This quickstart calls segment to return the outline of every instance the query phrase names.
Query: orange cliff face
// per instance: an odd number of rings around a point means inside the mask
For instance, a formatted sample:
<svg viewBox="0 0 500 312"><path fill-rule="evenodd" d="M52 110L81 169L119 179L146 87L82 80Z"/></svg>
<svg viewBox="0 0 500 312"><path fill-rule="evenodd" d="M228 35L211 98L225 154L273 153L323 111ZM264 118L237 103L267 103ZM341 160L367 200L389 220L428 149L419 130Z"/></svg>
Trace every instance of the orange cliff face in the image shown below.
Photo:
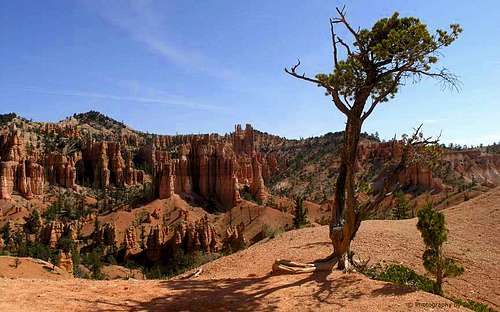
<svg viewBox="0 0 500 312"><path fill-rule="evenodd" d="M359 145L358 159L360 162L375 161L379 161L383 163L399 161L402 155L403 149L403 143L399 141L391 141L389 142L362 144ZM432 170L426 163L414 163L400 173L398 179L399 184L404 187L419 187L430 190L430 189L441 190L443 187L441 180L433 176Z"/></svg>
<svg viewBox="0 0 500 312"><path fill-rule="evenodd" d="M238 124L234 133L223 136L215 134L199 135L151 135L147 136L131 133L120 133L116 140L110 140L110 133L100 139L98 135L87 133L73 122L65 125L45 123L34 130L36 126L28 126L18 129L14 126L1 129L0 142L0 199L10 199L13 193L18 193L28 199L43 194L45 186L56 185L70 189L76 189L81 186L103 189L111 186L127 187L153 181L157 198L168 198L173 194L187 195L194 194L208 201L216 201L225 209L230 209L241 201L240 190L247 187L255 198L265 202L268 193L265 184L277 170L277 159L271 154L263 154L256 150L256 145L263 140L263 135L258 136L249 124L242 130ZM51 148L33 140L33 133L50 138L63 138L69 148L63 146L62 150ZM33 149L36 144L39 148Z"/></svg>
<svg viewBox="0 0 500 312"><path fill-rule="evenodd" d="M39 195L43 194L44 180L44 171L42 166L29 159L28 159L24 143L19 134L19 130L15 127L11 127L8 133L0 134L0 199L10 199L14 189L24 196L29 199L35 195Z"/></svg>
<svg viewBox="0 0 500 312"><path fill-rule="evenodd" d="M150 151L152 155L147 159L154 159L152 166L156 167L157 184L160 191L159 198L167 198L175 193L180 194L193 192L207 199L215 199L226 209L230 209L240 202L240 191L243 187L247 186L255 197L263 201L267 198L267 190L264 183L262 160L266 163L266 173L268 178L271 171L276 169L276 159L270 158L271 167L267 165L266 157L255 150L253 129L248 125L243 133L238 125L231 141L224 137L207 135L201 136L183 136L178 152L178 158L174 159L164 156L156 150ZM179 139L163 138L158 140L160 148L167 148L168 144Z"/></svg>
<svg viewBox="0 0 500 312"><path fill-rule="evenodd" d="M10 199L14 193L29 198L43 195L45 187L54 185L76 190L82 187L101 189L112 187L124 188L150 184L156 198L169 198L174 194L215 204L223 210L228 210L241 202L241 194L248 191L257 201L265 203L269 196L268 186L276 190L275 186L295 188L290 194L299 193L307 189L325 193L318 198L327 198L325 189L331 188L328 181L333 181L338 163L338 147L341 142L341 134L331 134L312 140L288 140L254 130L251 125L236 125L234 132L224 135L213 134L191 135L155 135L134 131L123 125L113 127L113 121L107 120L105 126L96 126L90 115L85 117L86 123L76 117L57 124L22 122L0 126L0 199ZM500 156L474 151L463 151L457 152L444 150L442 161L456 173L463 175L466 180L494 184L500 183ZM401 156L402 148L401 141L379 143L364 139L359 148L358 166L363 172L367 167L367 162L383 163L396 160ZM401 173L399 183L406 186L417 186L429 189L441 189L443 184L434 171L422 164L414 164ZM313 183L315 177L322 178Z"/></svg>

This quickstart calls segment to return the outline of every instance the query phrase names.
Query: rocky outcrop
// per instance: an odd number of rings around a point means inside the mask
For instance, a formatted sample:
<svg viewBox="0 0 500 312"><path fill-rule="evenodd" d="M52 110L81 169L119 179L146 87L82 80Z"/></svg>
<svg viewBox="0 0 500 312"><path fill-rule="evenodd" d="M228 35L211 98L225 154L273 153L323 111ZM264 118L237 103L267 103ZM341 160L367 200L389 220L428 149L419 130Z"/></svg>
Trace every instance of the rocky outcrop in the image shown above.
<svg viewBox="0 0 500 312"><path fill-rule="evenodd" d="M174 161L175 171L175 192L180 194L181 193L188 193L192 192L192 172L190 167L190 163L188 158L190 150L188 145L183 144L179 148L179 158Z"/></svg>
<svg viewBox="0 0 500 312"><path fill-rule="evenodd" d="M137 239L135 228L131 226L131 227L127 228L124 235L123 246L125 251L124 258L128 259L133 255L137 254L140 250L139 245Z"/></svg>
<svg viewBox="0 0 500 312"><path fill-rule="evenodd" d="M128 160L126 161L126 165L123 171L124 177L124 184L129 186L139 184L143 184L144 182L144 171L142 170L138 170L133 167L133 163L132 159L133 157L131 153L128 153Z"/></svg>
<svg viewBox="0 0 500 312"><path fill-rule="evenodd" d="M156 261L160 260L161 256L162 248L164 246L168 233L168 229L160 225L157 225L150 228L149 234L147 238L146 247L147 247L146 252L147 257L152 261Z"/></svg>
<svg viewBox="0 0 500 312"><path fill-rule="evenodd" d="M369 162L382 164L387 163L396 163L400 161L403 151L403 143L399 141L391 141L389 142L360 144L358 154L358 166L361 166L361 163L365 163ZM443 187L441 180L433 176L432 169L424 163L413 163L413 164L401 172L398 177L399 184L404 187L419 187L425 189L441 190ZM412 152L410 149L410 156Z"/></svg>
<svg viewBox="0 0 500 312"><path fill-rule="evenodd" d="M18 162L26 158L26 148L23 141L20 136L20 131L13 123L9 128L8 132L0 135L0 161L13 161Z"/></svg>
<svg viewBox="0 0 500 312"><path fill-rule="evenodd" d="M226 249L233 250L231 251L239 250L246 247L247 243L246 239L243 234L245 227L243 223L240 224L236 226L231 226L226 229L226 237L224 241L224 248Z"/></svg>
<svg viewBox="0 0 500 312"><path fill-rule="evenodd" d="M22 161L18 166L18 191L28 199L31 199L35 195L42 195L44 187L44 169L41 165L34 163L30 161Z"/></svg>
<svg viewBox="0 0 500 312"><path fill-rule="evenodd" d="M76 169L75 164L80 158L81 160L81 155L77 154L73 156L67 156L60 154L48 154L45 163L47 175L47 180L52 184L56 184L68 188L75 188L76 184L76 176L77 172Z"/></svg>
<svg viewBox="0 0 500 312"><path fill-rule="evenodd" d="M442 190L443 186L440 180L433 177L432 170L428 167L424 165L412 165L399 174L399 183L404 187L421 187L425 189L429 189Z"/></svg>
<svg viewBox="0 0 500 312"><path fill-rule="evenodd" d="M16 128L14 124L9 128L7 132L0 135L0 199L10 199L13 191L17 191L22 195L29 199L35 195L39 195L43 194L44 182L44 168L33 161L27 159L26 147L20 135L20 130Z"/></svg>
<svg viewBox="0 0 500 312"><path fill-rule="evenodd" d="M240 190L245 186L249 188L254 196L263 202L268 194L265 184L277 169L277 161L275 156L261 154L256 149L259 144L270 144L268 136L257 132L248 123L243 130L240 125L236 126L234 133L222 136L216 134L196 135L153 135L143 136L123 128L119 131L114 128L108 132L105 125L115 126L119 124L104 116L93 113L78 115L67 119L60 124L27 125L29 129L37 128L37 136L21 134L21 129L0 129L3 133L0 137L0 162L12 161L20 165L3 164L0 179L0 198L10 198L12 192L16 190L28 198L42 194L45 180L50 185L55 185L76 190L78 185L100 189L108 188L112 186L125 187L148 182L152 178L157 196L162 199L168 198L175 193L192 198L199 198L195 194L205 199L207 203L215 202L218 208L226 210L232 208L240 202ZM50 141L51 153L45 154L47 146L43 146L44 142L36 141L40 133ZM29 159L26 150L27 145L22 138L41 147L34 151L31 144ZM88 126L97 128L90 132ZM85 127L80 127L79 122L85 123ZM136 166L145 170L137 170ZM63 136L64 140L58 141Z"/></svg>
<svg viewBox="0 0 500 312"><path fill-rule="evenodd" d="M242 130L241 125L236 125L235 130L233 134L233 146L234 152L238 155L244 154L251 155L255 152L255 147L254 130L250 124L246 124L245 130Z"/></svg>
<svg viewBox="0 0 500 312"><path fill-rule="evenodd" d="M42 195L44 187L44 169L41 165L28 161L22 161L18 163L14 161L8 161L4 162L0 162L0 199L10 199L14 190L18 191L22 195L29 199L30 199L35 195Z"/></svg>
<svg viewBox="0 0 500 312"><path fill-rule="evenodd" d="M158 195L160 199L168 198L175 193L181 194L194 192L202 196L208 200L212 199L220 203L224 208L228 209L239 203L238 180L236 174L237 166L236 159L229 145L221 143L215 144L205 144L197 141L190 145L181 145L179 149L180 157L177 159L168 159L161 163L156 163L155 178L158 189Z"/></svg>
<svg viewBox="0 0 500 312"><path fill-rule="evenodd" d="M117 245L116 234L116 227L114 223L105 223L93 232L93 236L92 236L94 244L98 244L96 245L102 244L105 246L115 247Z"/></svg>
<svg viewBox="0 0 500 312"><path fill-rule="evenodd" d="M17 163L12 161L2 161L0 164L0 199L10 199L14 188L16 175Z"/></svg>
<svg viewBox="0 0 500 312"><path fill-rule="evenodd" d="M442 166L446 166L445 162L449 164L448 169L464 178L468 182L475 182L487 185L496 185L500 184L500 154L489 154L476 150L465 150L463 151L449 151L444 154Z"/></svg>
<svg viewBox="0 0 500 312"><path fill-rule="evenodd" d="M158 195L160 199L164 199L169 198L174 194L175 188L175 179L174 168L171 162L167 162L158 166L156 175L158 180L159 180L158 185Z"/></svg>
<svg viewBox="0 0 500 312"><path fill-rule="evenodd" d="M191 156L193 175L193 191L208 199L213 199L217 201L226 209L233 207L239 201L238 182L236 175L236 160L232 151L228 145L221 143L214 145L210 145L198 144L193 147Z"/></svg>
<svg viewBox="0 0 500 312"><path fill-rule="evenodd" d="M257 157L253 157L252 160L252 167L253 171L252 182L250 185L250 190L253 195L261 202L265 202L267 199L268 195L267 190L265 186L263 177L262 176L262 166L260 162L258 161Z"/></svg>
<svg viewBox="0 0 500 312"><path fill-rule="evenodd" d="M214 227L208 220L207 218L203 218L193 223L183 222L178 225L170 244L174 251L175 249L182 248L185 252L202 251L207 253L216 252L220 249L221 245Z"/></svg>
<svg viewBox="0 0 500 312"><path fill-rule="evenodd" d="M96 143L88 143L86 148L83 152L83 157L84 161L88 164L85 168L90 168L92 177L92 183L95 188L108 188L110 183L110 179L111 173L108 167L109 163L108 150L108 146L107 142L98 142ZM88 175L87 171L85 174Z"/></svg>
<svg viewBox="0 0 500 312"><path fill-rule="evenodd" d="M144 171L133 168L132 154L127 152L122 152L121 144L118 142L102 141L100 142L89 142L83 150L82 160L84 165L81 167L84 171L83 175L89 178L95 188L108 188L111 184L119 187L135 185L144 183ZM122 153L125 153L127 160L123 158Z"/></svg>
<svg viewBox="0 0 500 312"><path fill-rule="evenodd" d="M73 265L72 256L71 252L67 252L67 253L61 250L60 250L58 255L57 262L59 267L63 269L67 272L71 274L73 274Z"/></svg>
<svg viewBox="0 0 500 312"><path fill-rule="evenodd" d="M54 249L58 247L58 243L62 237L65 237L76 243L78 239L78 221L64 223L58 220L56 220L42 225L38 239L41 242L49 246ZM74 246L78 248L80 246Z"/></svg>
<svg viewBox="0 0 500 312"><path fill-rule="evenodd" d="M40 237L39 240L43 243L49 246L54 249L55 248L56 248L61 237L64 235L65 231L65 226L62 222L58 221L52 221L49 223L44 225L40 233Z"/></svg>

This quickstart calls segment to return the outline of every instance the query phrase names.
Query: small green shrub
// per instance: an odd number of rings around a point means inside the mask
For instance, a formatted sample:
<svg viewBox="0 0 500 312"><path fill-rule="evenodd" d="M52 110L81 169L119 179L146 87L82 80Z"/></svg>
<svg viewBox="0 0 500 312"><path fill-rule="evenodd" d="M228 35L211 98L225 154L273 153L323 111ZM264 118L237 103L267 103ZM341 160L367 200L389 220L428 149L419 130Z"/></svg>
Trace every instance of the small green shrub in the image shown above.
<svg viewBox="0 0 500 312"><path fill-rule="evenodd" d="M395 264L391 264L385 267L379 264L366 268L362 273L372 279L384 281L432 293L442 296L442 292L436 289L436 282L424 276L420 275L411 269L402 265ZM466 300L455 298L447 298L460 305L477 312L495 312L495 310L484 304L471 300Z"/></svg>
<svg viewBox="0 0 500 312"><path fill-rule="evenodd" d="M263 204L262 203L262 201L254 196L250 191L250 189L246 184L240 192L240 196L245 200L253 202L259 205Z"/></svg>
<svg viewBox="0 0 500 312"><path fill-rule="evenodd" d="M430 201L423 208L418 211L418 220L417 227L420 232L426 247L422 258L425 269L436 276L436 280L434 293L442 294L442 286L443 280L447 277L455 277L463 274L464 270L462 266L453 259L445 256L442 247L443 243L447 241L447 232L444 214L434 209L433 205Z"/></svg>
<svg viewBox="0 0 500 312"><path fill-rule="evenodd" d="M383 281L390 282L397 284L432 293L434 289L435 285L434 281L426 277L420 275L411 269L402 265L395 264L391 264L384 268L380 266L376 266L371 268L367 270L364 274L369 276L370 278Z"/></svg>
<svg viewBox="0 0 500 312"><path fill-rule="evenodd" d="M452 299L452 301L471 310L478 312L495 312L495 310L486 305L472 300Z"/></svg>

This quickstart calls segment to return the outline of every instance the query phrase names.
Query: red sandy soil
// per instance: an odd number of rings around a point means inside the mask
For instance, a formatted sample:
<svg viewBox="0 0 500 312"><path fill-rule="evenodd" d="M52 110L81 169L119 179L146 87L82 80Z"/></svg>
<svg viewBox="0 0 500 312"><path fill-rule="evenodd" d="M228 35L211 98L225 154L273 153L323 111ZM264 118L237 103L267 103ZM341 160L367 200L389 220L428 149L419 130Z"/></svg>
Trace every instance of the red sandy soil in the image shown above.
<svg viewBox="0 0 500 312"><path fill-rule="evenodd" d="M188 280L176 279L160 281L117 280L113 281L24 279L10 279L0 278L0 311L215 311L288 311L295 310L314 311L318 310L331 311L445 311L466 310L443 298L423 292L410 290L388 283L371 280L358 273L344 274L340 272L274 276L269 274L272 264L276 258L307 261L327 256L331 252L327 226L322 226L287 232L274 239L261 242L247 249L204 265L202 274L197 278ZM465 273L460 277L447 280L444 286L445 292L450 296L473 299L488 304L496 309L500 309L500 266L500 187L483 195L444 211L450 233L446 253L458 259L465 266ZM420 236L415 226L416 219L400 221L364 221L352 247L363 258L371 257L371 263L382 260L401 263L411 267L421 273L425 273L421 263L423 247Z"/></svg>
<svg viewBox="0 0 500 312"><path fill-rule="evenodd" d="M35 278L53 280L72 279L72 276L64 270L56 266L54 266L50 263L39 259L27 258L22 258L7 256L0 256L0 278ZM0 290L0 300L2 293Z"/></svg>

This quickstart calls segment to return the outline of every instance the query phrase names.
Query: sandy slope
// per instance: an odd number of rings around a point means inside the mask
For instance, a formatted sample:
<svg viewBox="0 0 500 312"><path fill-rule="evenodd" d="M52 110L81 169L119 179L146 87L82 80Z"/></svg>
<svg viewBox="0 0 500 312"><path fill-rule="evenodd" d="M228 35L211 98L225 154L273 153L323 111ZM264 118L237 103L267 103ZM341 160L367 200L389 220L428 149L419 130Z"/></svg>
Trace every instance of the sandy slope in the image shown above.
<svg viewBox="0 0 500 312"><path fill-rule="evenodd" d="M74 280L0 279L0 311L65 311L69 310L82 311L94 310L109 311L190 311L226 310L237 311L276 310L281 311L298 310L355 311L364 310L385 311L389 310L400 311L415 310L452 311L461 309L445 299L426 293L408 290L386 283L370 280L359 274L343 274L339 272L295 275L270 276L269 271L275 258L285 258L305 261L329 255L328 227L316 227L286 233L273 240L259 243L243 251L205 265L203 274L194 280L144 281L104 281ZM447 210L446 215L450 231L447 252L465 265L466 271L462 277L448 280L444 290L450 295L469 298L500 308L500 198L500 187L491 192ZM368 221L363 223L353 247L363 257L371 256L372 262L382 260L401 262L424 273L420 258L423 246L415 225L416 219L402 221Z"/></svg>
<svg viewBox="0 0 500 312"><path fill-rule="evenodd" d="M14 257L6 256L0 256L0 278L10 278L14 277L19 278L35 278L51 280L72 279L72 276L64 270L56 266L54 266L50 263L39 259Z"/></svg>

